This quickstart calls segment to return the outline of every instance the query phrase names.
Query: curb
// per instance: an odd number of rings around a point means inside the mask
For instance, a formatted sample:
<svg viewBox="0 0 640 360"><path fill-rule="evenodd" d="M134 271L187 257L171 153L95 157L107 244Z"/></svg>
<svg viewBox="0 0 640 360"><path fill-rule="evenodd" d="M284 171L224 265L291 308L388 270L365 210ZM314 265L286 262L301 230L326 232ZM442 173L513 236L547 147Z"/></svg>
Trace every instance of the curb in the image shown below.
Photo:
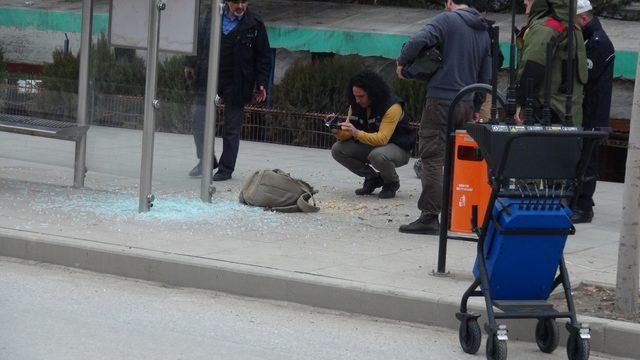
<svg viewBox="0 0 640 360"><path fill-rule="evenodd" d="M12 257L83 269L96 272L163 283L171 286L196 288L223 292L243 296L291 302L310 306L366 315L457 330L458 322L454 316L459 306L459 296L429 297L429 294L369 286L356 282L245 264L208 259L181 254L162 252L57 236L0 228L0 256ZM591 350L616 356L635 357L640 353L640 324L583 316L579 316L579 320L590 325L592 335ZM506 321L510 339L533 342L534 338L535 320ZM566 344L567 334L560 323L561 345ZM483 314L482 306L471 304L470 309Z"/></svg>

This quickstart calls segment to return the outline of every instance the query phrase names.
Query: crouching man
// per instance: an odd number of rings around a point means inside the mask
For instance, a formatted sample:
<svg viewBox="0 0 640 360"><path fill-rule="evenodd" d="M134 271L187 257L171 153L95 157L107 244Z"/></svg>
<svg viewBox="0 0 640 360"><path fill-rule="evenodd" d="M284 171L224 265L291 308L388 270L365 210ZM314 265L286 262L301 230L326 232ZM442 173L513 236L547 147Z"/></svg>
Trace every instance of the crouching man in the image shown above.
<svg viewBox="0 0 640 360"><path fill-rule="evenodd" d="M409 126L409 117L405 111L403 101L394 96L385 82L378 74L370 71L363 71L353 76L349 83L348 89L349 107L346 122L340 123L340 128L331 130L339 141L332 146L332 155L335 160L357 175L364 178L363 186L354 192L358 195L368 195L373 193L377 188L382 187L378 197L382 199L393 198L400 186L399 179L395 169L408 163L411 151L415 145L416 134Z"/></svg>

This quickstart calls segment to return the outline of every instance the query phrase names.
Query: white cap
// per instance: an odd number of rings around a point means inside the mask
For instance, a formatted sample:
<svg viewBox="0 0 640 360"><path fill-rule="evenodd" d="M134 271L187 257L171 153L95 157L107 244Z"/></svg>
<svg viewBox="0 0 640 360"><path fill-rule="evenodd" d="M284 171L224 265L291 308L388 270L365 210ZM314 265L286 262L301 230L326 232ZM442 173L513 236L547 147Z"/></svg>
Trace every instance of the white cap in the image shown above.
<svg viewBox="0 0 640 360"><path fill-rule="evenodd" d="M593 9L591 4L589 0L577 0L577 5L576 14L578 15L584 13Z"/></svg>

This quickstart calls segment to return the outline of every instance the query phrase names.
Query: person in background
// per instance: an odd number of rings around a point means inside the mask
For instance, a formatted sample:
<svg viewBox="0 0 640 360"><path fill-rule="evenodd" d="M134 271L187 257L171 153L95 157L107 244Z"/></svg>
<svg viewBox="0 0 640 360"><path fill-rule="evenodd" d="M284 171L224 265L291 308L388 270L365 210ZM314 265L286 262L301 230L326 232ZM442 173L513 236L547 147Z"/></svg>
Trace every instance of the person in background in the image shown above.
<svg viewBox="0 0 640 360"><path fill-rule="evenodd" d="M423 49L439 46L443 60L439 69L430 79L427 84L427 93L419 130L419 154L422 165L422 191L418 204L421 214L419 218L412 223L400 226L399 231L404 233L425 234L439 234L439 217L442 205L443 169L449 108L452 100L463 87L480 82L489 84L491 77L491 41L488 30L489 26L476 9L472 8L473 0L446 0L446 11L436 16L417 33L410 38L403 48L397 62L396 72L400 78L405 78L402 74L403 67L415 60ZM470 97L459 104L454 112L455 127L460 128L473 117L473 105Z"/></svg>
<svg viewBox="0 0 640 360"><path fill-rule="evenodd" d="M521 111L527 104L528 99L532 100L532 114L534 123L543 121L544 89L545 78L547 73L546 68L547 44L551 41L557 41L552 57L550 86L551 85L550 103L551 123L556 124L564 123L566 110L565 104L568 85L567 81L566 66L568 43L567 29L569 17L569 11L568 0L524 0L528 17L527 25L518 34L517 42L519 61L516 94L516 100L518 107L516 114L516 122L521 123L527 120L521 115ZM580 124L583 114L582 109L583 87L587 80L587 64L585 47L581 30L576 26L574 33L574 53L575 64L571 78L573 83L572 118L575 124Z"/></svg>
<svg viewBox="0 0 640 360"><path fill-rule="evenodd" d="M406 112L404 102L392 94L388 86L382 78L374 72L365 70L353 76L349 82L348 89L349 108L346 121L339 124L340 129L333 129L332 132L338 140L332 147L331 152L334 159L355 174L364 178L363 186L355 191L356 195L370 195L378 188L382 188L377 197L384 199L393 198L400 187L399 177L395 169L408 163L410 156L410 151L415 147L416 134L409 126L409 117Z"/></svg>
<svg viewBox="0 0 640 360"><path fill-rule="evenodd" d="M615 50L612 43L603 28L598 18L593 15L591 3L587 0L577 0L576 24L582 28L586 48L588 75L588 81L584 88L583 111L582 127L586 129L601 127L608 127L610 114L614 68ZM591 155L583 153L582 161L587 163L584 182L573 210L572 223L590 223L594 215L593 208L593 196L595 192L598 173L598 146L597 143Z"/></svg>
<svg viewBox="0 0 640 360"><path fill-rule="evenodd" d="M217 91L224 103L223 150L218 166L218 171L213 177L213 181L222 181L230 179L234 170L239 148L240 135L244 117L244 105L250 101L257 88L256 102L261 103L267 99L267 83L272 65L272 55L264 23L257 15L250 11L246 0L225 1L221 24L222 32L221 36L218 87ZM184 73L186 79L193 81L197 92L193 108L193 132L197 156L199 160L195 167L189 172L189 176L198 177L202 175L202 156L204 141L204 135L206 92L212 18L210 10L199 27L197 54L186 58Z"/></svg>

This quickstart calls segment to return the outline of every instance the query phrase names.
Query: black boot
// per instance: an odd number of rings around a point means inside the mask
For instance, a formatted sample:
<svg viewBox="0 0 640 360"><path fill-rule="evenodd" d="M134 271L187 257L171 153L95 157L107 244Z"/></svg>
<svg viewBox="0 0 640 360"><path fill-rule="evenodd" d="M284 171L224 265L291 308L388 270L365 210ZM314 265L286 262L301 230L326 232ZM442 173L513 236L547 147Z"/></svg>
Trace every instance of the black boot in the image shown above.
<svg viewBox="0 0 640 360"><path fill-rule="evenodd" d="M366 177L363 184L361 188L355 190L355 194L358 195L368 195L372 194L375 190L376 188L381 187L385 184L379 174L377 174L373 177L367 178Z"/></svg>
<svg viewBox="0 0 640 360"><path fill-rule="evenodd" d="M403 233L419 234L438 235L439 233L440 227L438 219L438 215L426 215L422 214L420 218L413 222L409 224L400 226L399 231Z"/></svg>
<svg viewBox="0 0 640 360"><path fill-rule="evenodd" d="M382 189L379 194L378 197L381 199L387 199L394 198L398 189L399 189L400 185L401 184L397 181L395 182L385 183L382 187Z"/></svg>
<svg viewBox="0 0 640 360"><path fill-rule="evenodd" d="M592 209L587 210L575 209L571 217L573 224L587 223L591 223L593 218L594 214Z"/></svg>
<svg viewBox="0 0 640 360"><path fill-rule="evenodd" d="M213 175L212 180L213 181L225 181L231 179L232 175L232 172L226 170L221 168L219 168L217 172Z"/></svg>

